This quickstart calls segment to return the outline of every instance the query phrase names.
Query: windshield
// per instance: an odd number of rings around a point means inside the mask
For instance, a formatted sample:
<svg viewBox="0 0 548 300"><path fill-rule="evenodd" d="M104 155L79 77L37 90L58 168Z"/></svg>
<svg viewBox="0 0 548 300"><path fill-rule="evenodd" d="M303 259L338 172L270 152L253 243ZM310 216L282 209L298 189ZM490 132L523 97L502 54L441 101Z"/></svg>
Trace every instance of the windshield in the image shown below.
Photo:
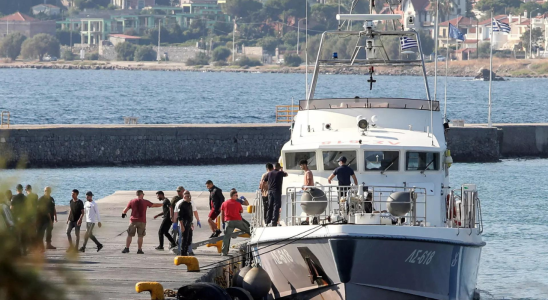
<svg viewBox="0 0 548 300"><path fill-rule="evenodd" d="M342 156L346 157L347 161L347 165L355 171L357 170L357 159L356 151L322 151L323 157L324 170L335 170L338 166L339 168L338 159Z"/></svg>
<svg viewBox="0 0 548 300"><path fill-rule="evenodd" d="M439 170L440 166L440 154L436 152L406 152L406 170L410 171L414 171L419 170L417 171L430 170Z"/></svg>
<svg viewBox="0 0 548 300"><path fill-rule="evenodd" d="M287 152L289 153L285 153L285 164L284 169L289 170L300 170L299 162L302 160L307 160L308 164L308 168L311 170L317 170L316 157L316 153L314 152Z"/></svg>
<svg viewBox="0 0 548 300"><path fill-rule="evenodd" d="M372 171L374 170L378 171L382 171L386 169L386 171L399 171L399 151L365 151L364 154L365 167L365 171Z"/></svg>

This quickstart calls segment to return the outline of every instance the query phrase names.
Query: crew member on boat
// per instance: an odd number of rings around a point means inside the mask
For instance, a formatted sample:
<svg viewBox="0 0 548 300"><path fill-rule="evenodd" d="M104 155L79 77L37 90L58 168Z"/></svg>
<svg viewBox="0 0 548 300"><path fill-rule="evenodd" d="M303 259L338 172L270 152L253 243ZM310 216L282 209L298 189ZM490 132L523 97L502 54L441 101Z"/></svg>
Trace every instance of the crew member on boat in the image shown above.
<svg viewBox="0 0 548 300"><path fill-rule="evenodd" d="M345 156L341 156L338 160L339 165L328 178L329 185L336 175L338 181L340 197L345 197L349 188L351 184L351 177L353 180L355 185L358 185L357 177L356 176L354 170L347 165L347 159Z"/></svg>

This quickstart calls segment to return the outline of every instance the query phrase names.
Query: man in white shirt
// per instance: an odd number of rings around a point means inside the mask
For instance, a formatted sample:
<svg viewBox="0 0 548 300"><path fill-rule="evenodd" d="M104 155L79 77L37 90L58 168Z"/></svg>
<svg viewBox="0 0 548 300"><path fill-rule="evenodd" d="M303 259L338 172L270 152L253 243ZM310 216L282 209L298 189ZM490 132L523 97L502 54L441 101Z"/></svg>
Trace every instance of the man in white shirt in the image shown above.
<svg viewBox="0 0 548 300"><path fill-rule="evenodd" d="M97 223L99 228L102 226L100 220L99 210L97 204L93 200L93 194L90 190L86 194L86 202L84 205L85 214L86 222L86 232L83 245L79 250L80 252L84 252L89 238L97 245L97 252L98 252L104 247L96 238L93 234L93 230L96 223Z"/></svg>
<svg viewBox="0 0 548 300"><path fill-rule="evenodd" d="M201 229L201 225L197 209L197 208L191 200L191 196L189 191L184 191L183 195L183 199L179 200L175 205L173 221L179 223L179 216L180 208L182 203L188 198L190 202L192 210L193 215L197 222L197 224ZM187 251L189 256L194 256L193 250L191 245L192 243L192 233L189 238L188 247ZM181 253L180 252L182 245L182 233L180 232L178 242L179 247L178 248L177 253ZM194 231L194 224L191 224L191 230ZM179 232L181 229L179 224Z"/></svg>

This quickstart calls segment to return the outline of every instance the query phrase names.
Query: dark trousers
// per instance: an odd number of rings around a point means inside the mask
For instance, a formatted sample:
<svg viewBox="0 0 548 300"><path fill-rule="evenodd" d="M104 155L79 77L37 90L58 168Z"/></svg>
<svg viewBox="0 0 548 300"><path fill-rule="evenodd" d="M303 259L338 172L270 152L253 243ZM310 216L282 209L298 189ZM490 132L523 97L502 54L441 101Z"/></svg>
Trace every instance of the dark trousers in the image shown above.
<svg viewBox="0 0 548 300"><path fill-rule="evenodd" d="M49 227L51 227L51 222L49 221L41 221L43 222L39 222L37 228L37 241L41 248L42 247L43 249L43 242L44 236ZM51 239L50 242L47 244L51 243Z"/></svg>
<svg viewBox="0 0 548 300"><path fill-rule="evenodd" d="M66 231L67 237L69 241L70 247L74 247L74 246L71 235L72 230L74 229L76 238L76 243L75 248L78 248L80 239L80 226L77 225L78 222L76 221L69 221L69 223L67 225Z"/></svg>
<svg viewBox="0 0 548 300"><path fill-rule="evenodd" d="M278 194L271 191L269 191L268 194L268 212L266 220L266 224L272 223L272 226L277 226L278 221L280 212L281 202L281 194Z"/></svg>
<svg viewBox="0 0 548 300"><path fill-rule="evenodd" d="M266 223L268 211L268 196L262 196L263 205L264 219Z"/></svg>
<svg viewBox="0 0 548 300"><path fill-rule="evenodd" d="M193 233L192 228L192 222L188 221L184 221L183 223L184 227L184 232L182 232L180 237L179 239L180 243L180 247L179 247L181 256L187 256L188 254L188 249L192 242L192 237Z"/></svg>
<svg viewBox="0 0 548 300"><path fill-rule="evenodd" d="M49 246L51 244L52 240L53 220L52 219L52 221L48 223L48 225L46 229L46 235L45 233L46 238L46 242Z"/></svg>
<svg viewBox="0 0 548 300"><path fill-rule="evenodd" d="M169 233L169 231L172 226L172 221L168 218L164 218L162 221L161 225L158 232L159 240L159 246L163 248L164 242L164 235L168 239L171 244L171 245L175 245L176 243L172 236Z"/></svg>

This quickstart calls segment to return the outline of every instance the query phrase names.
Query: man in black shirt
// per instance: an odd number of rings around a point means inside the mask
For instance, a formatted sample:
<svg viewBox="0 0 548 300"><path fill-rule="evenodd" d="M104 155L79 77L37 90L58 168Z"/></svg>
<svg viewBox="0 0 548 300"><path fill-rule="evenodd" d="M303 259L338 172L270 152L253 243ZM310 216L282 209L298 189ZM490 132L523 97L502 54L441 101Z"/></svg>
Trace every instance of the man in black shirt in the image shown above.
<svg viewBox="0 0 548 300"><path fill-rule="evenodd" d="M29 236L33 231L29 225L30 219L27 210L27 197L23 193L23 187L20 183L16 187L16 195L12 196L11 204L10 208L11 208L15 223L15 230L19 240L21 251L25 256L27 252L27 246L29 242Z"/></svg>
<svg viewBox="0 0 548 300"><path fill-rule="evenodd" d="M176 190L177 193L178 194L171 199L170 214L170 218L173 219L175 206L177 202L183 199L183 193L185 192L185 188L182 186L178 186ZM173 222L172 234L172 238L174 241L178 240L179 230L177 227L178 225L176 221L174 224Z"/></svg>
<svg viewBox="0 0 548 300"><path fill-rule="evenodd" d="M264 181L268 183L268 208L267 217L265 221L267 227L270 222L274 228L278 223L281 205L281 201L283 182L283 178L289 175L285 172L284 172L279 163L275 163L275 169L271 171L265 176Z"/></svg>
<svg viewBox="0 0 548 300"><path fill-rule="evenodd" d="M55 201L53 197L51 197L51 187L47 186L44 190L44 194L48 196L50 201L49 202L49 210L50 216L52 221L46 230L46 249L48 249L55 250L56 248L51 244L52 240L52 236L53 224L58 222L56 209L55 205Z"/></svg>
<svg viewBox="0 0 548 300"><path fill-rule="evenodd" d="M76 188L72 192L72 198L70 202L70 210L69 215L67 221L67 227L66 232L70 246L67 250L67 252L73 251L77 251L79 245L80 235L80 227L82 223L82 219L84 215L84 205L82 201L78 197L79 192ZM75 247L73 244L71 235L72 229L75 229L76 243Z"/></svg>
<svg viewBox="0 0 548 300"><path fill-rule="evenodd" d="M212 234L209 238L218 237L221 233L221 229L217 228L216 219L220 215L221 211L221 206L225 199L221 189L215 186L211 180L207 180L206 183L206 188L210 191L209 201L210 211L208 215L208 221L211 231L212 229Z"/></svg>
<svg viewBox="0 0 548 300"><path fill-rule="evenodd" d="M51 189L49 186L44 188L44 195L38 199L37 211L38 225L38 240L42 243L44 232L40 231L45 230L46 241L46 249L57 249L51 244L52 238L53 222L57 222L57 216L55 206L55 201L53 197L51 197ZM50 218L47 220L39 218L47 215ZM45 226L45 229L43 227L41 226Z"/></svg>
<svg viewBox="0 0 548 300"><path fill-rule="evenodd" d="M328 178L328 183L331 184L332 179L336 176L338 181L340 197L344 197L347 193L351 184L351 177L353 180L355 185L358 186L357 178L354 172L354 170L347 165L347 159L345 156L341 156L338 160L339 165Z"/></svg>
<svg viewBox="0 0 548 300"><path fill-rule="evenodd" d="M166 198L163 191L159 191L156 193L158 201L162 201L162 209L164 210L153 218L155 219L162 216L162 222L158 232L159 240L159 246L154 249L159 250L164 250L164 236L167 237L171 244L171 248L175 247L176 245L175 241L171 235L169 234L169 230L172 224L171 217L171 204L170 200Z"/></svg>
<svg viewBox="0 0 548 300"><path fill-rule="evenodd" d="M190 244L191 246L193 232L192 228L193 218L193 209L191 201L191 196L189 191L185 191L183 197L183 201L179 201L175 209L175 216L179 224L179 228L182 239L179 239L180 246L180 250L179 255L184 256L188 256L188 251Z"/></svg>

